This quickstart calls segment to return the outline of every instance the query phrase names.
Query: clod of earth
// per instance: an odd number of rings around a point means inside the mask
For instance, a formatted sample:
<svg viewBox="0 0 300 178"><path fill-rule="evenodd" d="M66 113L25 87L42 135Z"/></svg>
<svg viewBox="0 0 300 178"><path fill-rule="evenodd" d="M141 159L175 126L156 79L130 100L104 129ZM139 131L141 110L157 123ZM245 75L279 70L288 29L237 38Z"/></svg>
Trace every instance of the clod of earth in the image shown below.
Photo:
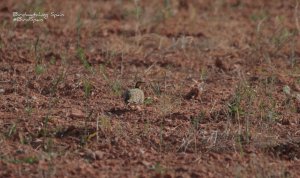
<svg viewBox="0 0 300 178"><path fill-rule="evenodd" d="M199 83L198 81L194 80L192 80L196 83L195 84L191 89L184 97L185 99L189 100L193 99L197 99L199 95L200 95L203 90L204 84L203 82Z"/></svg>
<svg viewBox="0 0 300 178"><path fill-rule="evenodd" d="M83 113L84 112L78 109L72 108L70 112L70 113L67 114L67 116L74 118L84 118L85 116L85 114Z"/></svg>
<svg viewBox="0 0 300 178"><path fill-rule="evenodd" d="M189 100L194 98L194 99L198 97L199 93L199 89L196 87L192 88L185 96L185 99Z"/></svg>
<svg viewBox="0 0 300 178"><path fill-rule="evenodd" d="M227 64L219 58L217 58L215 62L215 66L225 71L228 71L229 69L229 68L228 64Z"/></svg>

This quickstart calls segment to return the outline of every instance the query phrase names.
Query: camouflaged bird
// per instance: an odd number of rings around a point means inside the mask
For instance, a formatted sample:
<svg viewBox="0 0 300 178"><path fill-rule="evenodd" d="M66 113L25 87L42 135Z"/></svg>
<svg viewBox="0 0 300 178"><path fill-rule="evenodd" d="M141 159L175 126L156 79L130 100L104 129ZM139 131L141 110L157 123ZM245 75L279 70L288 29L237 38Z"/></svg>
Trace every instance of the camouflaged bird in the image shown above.
<svg viewBox="0 0 300 178"><path fill-rule="evenodd" d="M204 82L199 83L198 81L194 80L193 80L195 83L193 87L192 86L191 90L183 97L188 100L195 99L197 99L199 95L203 92L204 86Z"/></svg>
<svg viewBox="0 0 300 178"><path fill-rule="evenodd" d="M144 82L138 81L135 86L135 88L126 90L123 95L124 102L127 104L143 104L144 102L144 94L143 90L140 89L141 85L142 84L146 82Z"/></svg>

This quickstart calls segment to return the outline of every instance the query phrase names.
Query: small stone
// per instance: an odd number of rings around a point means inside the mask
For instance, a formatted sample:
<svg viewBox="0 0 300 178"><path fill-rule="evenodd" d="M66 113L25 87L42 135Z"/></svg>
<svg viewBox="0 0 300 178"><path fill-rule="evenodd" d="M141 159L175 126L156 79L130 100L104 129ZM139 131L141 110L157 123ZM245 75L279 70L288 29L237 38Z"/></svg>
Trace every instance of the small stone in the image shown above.
<svg viewBox="0 0 300 178"><path fill-rule="evenodd" d="M279 122L283 125L290 125L290 123L289 119L285 118L283 119Z"/></svg>
<svg viewBox="0 0 300 178"><path fill-rule="evenodd" d="M99 160L103 159L105 154L103 151L97 150L99 151L95 151L96 159Z"/></svg>
<svg viewBox="0 0 300 178"><path fill-rule="evenodd" d="M71 112L67 115L73 118L81 118L85 117L85 115L82 111L78 109L72 108Z"/></svg>
<svg viewBox="0 0 300 178"><path fill-rule="evenodd" d="M300 94L298 92L296 95L296 99L299 103L300 101Z"/></svg>
<svg viewBox="0 0 300 178"><path fill-rule="evenodd" d="M300 94L296 94L295 98L296 112L299 113L300 113Z"/></svg>
<svg viewBox="0 0 300 178"><path fill-rule="evenodd" d="M0 93L4 93L6 91L4 89L0 89Z"/></svg>
<svg viewBox="0 0 300 178"><path fill-rule="evenodd" d="M293 88L295 91L300 92L300 85L296 83L294 83Z"/></svg>
<svg viewBox="0 0 300 178"><path fill-rule="evenodd" d="M189 100L198 98L198 97L204 89L204 84L203 82L199 83L199 82L194 80L195 84L196 83L191 89L184 97L185 99Z"/></svg>
<svg viewBox="0 0 300 178"><path fill-rule="evenodd" d="M199 94L199 89L195 87L196 88L192 88L189 92L189 93L186 94L184 98L188 100L197 98Z"/></svg>
<svg viewBox="0 0 300 178"><path fill-rule="evenodd" d="M287 85L283 87L283 91L286 95L290 95L291 94L291 90L289 86L287 86Z"/></svg>
<svg viewBox="0 0 300 178"><path fill-rule="evenodd" d="M96 153L93 151L87 148L84 150L84 154L85 158L92 160L96 160Z"/></svg>
<svg viewBox="0 0 300 178"><path fill-rule="evenodd" d="M215 62L215 66L225 71L229 70L229 66L223 61L219 58L217 58Z"/></svg>
<svg viewBox="0 0 300 178"><path fill-rule="evenodd" d="M78 78L82 77L81 76L81 74L78 74L78 73L74 75Z"/></svg>
<svg viewBox="0 0 300 178"><path fill-rule="evenodd" d="M142 111L142 110L141 106L136 106L137 111Z"/></svg>

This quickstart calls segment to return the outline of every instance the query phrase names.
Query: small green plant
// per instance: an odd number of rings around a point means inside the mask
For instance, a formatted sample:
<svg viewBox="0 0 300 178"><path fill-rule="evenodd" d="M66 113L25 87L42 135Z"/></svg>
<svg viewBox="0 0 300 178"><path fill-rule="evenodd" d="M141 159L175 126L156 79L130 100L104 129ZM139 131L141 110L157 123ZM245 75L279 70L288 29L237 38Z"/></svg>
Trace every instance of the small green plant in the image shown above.
<svg viewBox="0 0 300 178"><path fill-rule="evenodd" d="M150 123L148 119L147 118L144 124L143 130L143 134L144 136L148 136L150 131Z"/></svg>
<svg viewBox="0 0 300 178"><path fill-rule="evenodd" d="M249 144L251 139L250 124L249 119L247 119L246 122L245 136L245 140L247 144Z"/></svg>
<svg viewBox="0 0 300 178"><path fill-rule="evenodd" d="M26 157L21 159L12 158L14 159L6 159L8 158L4 159L4 160L14 164L20 164L24 163L31 164L35 164L39 162L38 158L34 156L28 156L30 157Z"/></svg>
<svg viewBox="0 0 300 178"><path fill-rule="evenodd" d="M237 93L231 101L227 104L230 116L234 118L239 118L242 113L244 112L242 107L241 106L241 99L239 93Z"/></svg>
<svg viewBox="0 0 300 178"><path fill-rule="evenodd" d="M124 130L123 125L121 122L117 122L117 124L116 122L113 129L114 131L116 136L122 136L124 134Z"/></svg>
<svg viewBox="0 0 300 178"><path fill-rule="evenodd" d="M115 80L111 85L112 90L114 95L120 96L122 92L121 91L121 86L122 88L121 84L119 80Z"/></svg>
<svg viewBox="0 0 300 178"><path fill-rule="evenodd" d="M238 86L236 90L234 95L230 101L227 105L228 107L228 111L231 117L235 118L235 119L239 120L241 116L245 115L243 114L248 114L252 111L249 110L252 105L253 99L255 95L255 92L253 88L248 85L246 81L242 81Z"/></svg>
<svg viewBox="0 0 300 178"><path fill-rule="evenodd" d="M47 138L44 142L43 147L44 151L48 152L52 152L54 148L54 144L52 139L51 138Z"/></svg>
<svg viewBox="0 0 300 178"><path fill-rule="evenodd" d="M7 134L8 139L9 138L13 136L14 134L15 136L16 130L16 124L14 123L12 123L10 128L9 129L8 133Z"/></svg>
<svg viewBox="0 0 300 178"><path fill-rule="evenodd" d="M40 75L44 73L45 71L45 69L43 65L37 64L35 67L35 73L38 75Z"/></svg>
<svg viewBox="0 0 300 178"><path fill-rule="evenodd" d="M110 118L104 115L102 115L99 119L99 125L100 129L105 136L107 137L107 133L108 135L111 131L112 127L110 120Z"/></svg>
<svg viewBox="0 0 300 178"><path fill-rule="evenodd" d="M81 35L80 37L82 25L83 24L81 20L81 8L77 15L76 25L77 37L77 49L81 48L80 47Z"/></svg>
<svg viewBox="0 0 300 178"><path fill-rule="evenodd" d="M162 92L161 89L161 85L157 82L149 84L151 85L151 88L154 94L158 96L159 94L160 96Z"/></svg>
<svg viewBox="0 0 300 178"><path fill-rule="evenodd" d="M163 1L165 12L166 10L167 16L172 16L173 14L171 6L171 1L169 0L165 0Z"/></svg>
<svg viewBox="0 0 300 178"><path fill-rule="evenodd" d="M296 61L298 58L296 56L296 40L297 42L296 38L293 38L291 41L291 50L290 59L291 67L294 68L296 63Z"/></svg>
<svg viewBox="0 0 300 178"><path fill-rule="evenodd" d="M194 151L197 152L197 139L200 129L200 123L203 119L205 116L205 112L203 111L202 110L199 114L194 117L191 117L190 122L190 128L184 142L183 143L180 148L181 150L182 148L185 152L187 148L188 148L191 143L194 143Z"/></svg>
<svg viewBox="0 0 300 178"><path fill-rule="evenodd" d="M243 145L248 144L249 144L251 139L250 124L249 120L247 118L245 125L246 123L244 130L239 130L237 135L236 136L236 142L238 145L242 153L243 151Z"/></svg>
<svg viewBox="0 0 300 178"><path fill-rule="evenodd" d="M279 29L274 35L271 39L272 45L273 43L275 47L278 51L284 44L287 44L285 43L289 41L292 36L294 36L294 34L286 28L281 28L283 29Z"/></svg>
<svg viewBox="0 0 300 178"><path fill-rule="evenodd" d="M89 140L89 135L84 134L86 135L81 135L80 138L80 145L83 147L86 145Z"/></svg>
<svg viewBox="0 0 300 178"><path fill-rule="evenodd" d="M83 84L85 97L88 98L90 97L92 89L92 86L88 80L84 80Z"/></svg>
<svg viewBox="0 0 300 178"><path fill-rule="evenodd" d="M243 149L244 138L242 134L238 134L236 137L235 141L237 145L241 156L244 156L244 147Z"/></svg>
<svg viewBox="0 0 300 178"><path fill-rule="evenodd" d="M140 5L139 4L139 0L135 0L134 3L135 1L135 16L137 20L140 20L141 16L143 12L143 11Z"/></svg>
<svg viewBox="0 0 300 178"><path fill-rule="evenodd" d="M267 121L270 121L268 122L272 123L276 121L278 121L279 118L277 113L271 108L267 113L267 119L266 117Z"/></svg>
<svg viewBox="0 0 300 178"><path fill-rule="evenodd" d="M7 28L8 22L8 20L4 19L3 19L1 23L1 28L3 29Z"/></svg>
<svg viewBox="0 0 300 178"><path fill-rule="evenodd" d="M54 56L52 56L50 60L50 64L53 65L56 63L56 60Z"/></svg>
<svg viewBox="0 0 300 178"><path fill-rule="evenodd" d="M33 110L32 106L29 105L25 107L25 111L28 116L32 116L31 115L33 111Z"/></svg>
<svg viewBox="0 0 300 178"><path fill-rule="evenodd" d="M174 16L174 12L172 10L172 4L171 2L173 1L167 0L163 0L163 6L160 8L159 8L156 10L152 20L153 22L158 23L162 22L171 17Z"/></svg>
<svg viewBox="0 0 300 178"><path fill-rule="evenodd" d="M193 117L192 116L190 121L191 121L192 128L197 131L200 127L200 123L203 119L205 116L205 112L201 111L197 116Z"/></svg>
<svg viewBox="0 0 300 178"><path fill-rule="evenodd" d="M153 103L153 99L149 97L147 97L146 99L145 97L144 104L147 105L151 105Z"/></svg>
<svg viewBox="0 0 300 178"><path fill-rule="evenodd" d="M108 78L105 66L106 65L100 64L99 68L100 72L102 75L104 79L104 80L108 81Z"/></svg>
<svg viewBox="0 0 300 178"><path fill-rule="evenodd" d="M52 86L50 90L52 96L54 96L54 95L57 90L59 84L63 81L65 77L65 73L63 72L61 72L58 77L53 80L52 82Z"/></svg>
<svg viewBox="0 0 300 178"><path fill-rule="evenodd" d="M283 88L283 92L288 96L292 95L291 94L291 90L289 86L287 85L286 84Z"/></svg>
<svg viewBox="0 0 300 178"><path fill-rule="evenodd" d="M29 164L35 164L39 162L38 158L34 156L32 157L26 157L21 160L21 162Z"/></svg>
<svg viewBox="0 0 300 178"><path fill-rule="evenodd" d="M38 52L39 48L38 49L39 45L39 36L38 36L34 44L34 52L36 65L39 64L40 64L41 60L41 58Z"/></svg>
<svg viewBox="0 0 300 178"><path fill-rule="evenodd" d="M256 11L252 14L250 15L250 19L256 22L259 21L263 20L264 19L268 18L268 16L267 11L263 10L259 10L261 11Z"/></svg>
<svg viewBox="0 0 300 178"><path fill-rule="evenodd" d="M176 105L180 103L178 103L176 102L174 98L173 98L169 95L162 95L159 100L159 102L157 106L157 107L162 115L162 116L166 116L166 115L171 113L175 108Z"/></svg>
<svg viewBox="0 0 300 178"><path fill-rule="evenodd" d="M160 129L159 136L160 140L159 145L159 150L162 154L164 144L163 131L164 133L163 128L164 130L164 125L162 121L160 123Z"/></svg>
<svg viewBox="0 0 300 178"><path fill-rule="evenodd" d="M201 81L205 81L207 78L207 69L202 67L201 70L200 79Z"/></svg>
<svg viewBox="0 0 300 178"><path fill-rule="evenodd" d="M152 170L161 175L165 174L166 170L158 161L156 164L151 167L151 171Z"/></svg>
<svg viewBox="0 0 300 178"><path fill-rule="evenodd" d="M50 117L48 113L44 118L43 121L43 126L41 131L41 135L44 137L47 137L48 135L48 123L50 119Z"/></svg>
<svg viewBox="0 0 300 178"><path fill-rule="evenodd" d="M4 44L1 38L0 39L0 48L1 50L4 46Z"/></svg>
<svg viewBox="0 0 300 178"><path fill-rule="evenodd" d="M294 40L297 35L297 31L292 29L287 28L284 23L285 21L285 16L277 16L274 18L268 18L264 16L260 17L262 18L256 18L259 20L258 22L256 34L256 41L254 45L255 50L257 51L252 54L256 54L260 55L254 57L257 58L263 59L270 64L272 63L273 58L279 54L285 46L290 45L291 52L291 56L290 58L292 66L293 66L293 59L294 61L293 50ZM273 32L268 34L263 33L262 28L269 29L268 25L270 21L275 22L275 26L271 28ZM263 28L263 24L264 22L264 26ZM262 59L261 62L263 61Z"/></svg>
<svg viewBox="0 0 300 178"><path fill-rule="evenodd" d="M156 14L154 16L153 22L154 20L154 22L159 23L163 22L165 20L165 16L162 10L157 10Z"/></svg>
<svg viewBox="0 0 300 178"><path fill-rule="evenodd" d="M86 56L84 52L84 49L80 47L78 48L77 49L77 56L85 68L85 69L90 70L91 70L91 66L88 61L87 62Z"/></svg>

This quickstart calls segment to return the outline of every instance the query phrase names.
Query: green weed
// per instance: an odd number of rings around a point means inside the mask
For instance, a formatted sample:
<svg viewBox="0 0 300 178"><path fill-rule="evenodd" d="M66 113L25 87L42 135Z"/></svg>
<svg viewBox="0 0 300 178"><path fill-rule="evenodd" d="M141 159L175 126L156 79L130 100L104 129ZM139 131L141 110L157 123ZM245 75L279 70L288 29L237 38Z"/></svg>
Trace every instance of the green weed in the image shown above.
<svg viewBox="0 0 300 178"><path fill-rule="evenodd" d="M122 93L121 88L122 87L120 81L119 80L115 80L111 85L112 90L114 95L121 96Z"/></svg>
<svg viewBox="0 0 300 178"><path fill-rule="evenodd" d="M84 80L83 85L85 97L88 98L90 97L91 93L93 87L92 86L88 80Z"/></svg>
<svg viewBox="0 0 300 178"><path fill-rule="evenodd" d="M80 47L78 48L77 49L77 56L85 68L85 69L90 70L91 70L91 66L89 62L87 61L86 56L84 52L84 49Z"/></svg>

